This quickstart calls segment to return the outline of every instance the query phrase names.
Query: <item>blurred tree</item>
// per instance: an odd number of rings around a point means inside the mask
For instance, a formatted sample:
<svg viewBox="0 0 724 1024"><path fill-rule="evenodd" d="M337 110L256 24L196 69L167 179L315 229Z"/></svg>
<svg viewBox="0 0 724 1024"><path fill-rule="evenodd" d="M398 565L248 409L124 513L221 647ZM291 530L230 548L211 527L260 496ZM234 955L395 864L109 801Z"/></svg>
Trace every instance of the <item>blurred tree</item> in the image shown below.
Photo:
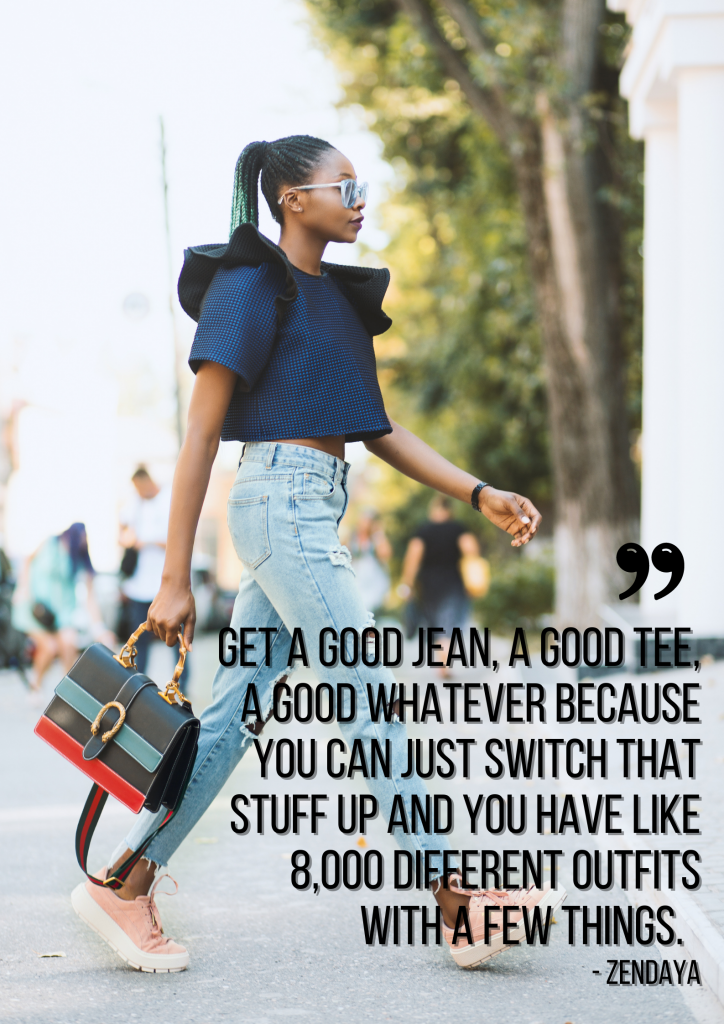
<svg viewBox="0 0 724 1024"><path fill-rule="evenodd" d="M544 504L549 495L547 450L550 442L556 509L557 612L568 623L590 624L615 589L615 551L637 532L637 483L629 452L631 428L637 425L640 364L640 148L628 140L617 81L625 28L598 0L495 0L308 0L343 72L347 102L361 103L406 186L386 212L393 239L386 255L396 270L391 302L406 337L380 338L381 363L422 413L437 412L427 435L450 455Z"/></svg>

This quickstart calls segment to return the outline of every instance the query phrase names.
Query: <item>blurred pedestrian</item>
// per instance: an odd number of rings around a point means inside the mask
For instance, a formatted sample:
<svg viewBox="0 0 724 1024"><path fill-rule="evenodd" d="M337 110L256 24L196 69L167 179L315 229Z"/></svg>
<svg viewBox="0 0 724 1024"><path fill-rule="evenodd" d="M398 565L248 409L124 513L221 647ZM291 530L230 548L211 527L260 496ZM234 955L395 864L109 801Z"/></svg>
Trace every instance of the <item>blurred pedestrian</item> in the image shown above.
<svg viewBox="0 0 724 1024"><path fill-rule="evenodd" d="M131 477L136 493L120 513L120 544L125 550L121 566L122 575L126 577L121 586L122 600L121 629L124 641L142 623L146 622L150 605L160 588L165 555L171 496L171 487L159 486L153 479L145 466L140 465ZM136 666L141 673L146 671L149 645L154 635L147 631L142 634L136 644L137 653Z"/></svg>
<svg viewBox="0 0 724 1024"><path fill-rule="evenodd" d="M12 566L4 550L0 546L0 670L14 668L19 672L24 682L28 685L27 669L32 667L32 657L34 645L27 635L12 624L12 607L16 581Z"/></svg>
<svg viewBox="0 0 724 1024"><path fill-rule="evenodd" d="M436 495L430 503L428 520L419 527L409 541L404 560L401 583L398 589L399 595L412 600L419 616L418 626L444 628L445 634L437 640L443 646L437 660L446 660L453 627L462 627L469 617L470 604L460 566L461 557L480 557L478 540L464 524L452 518L452 501L446 495ZM449 669L441 669L441 675L449 675ZM408 636L413 632L408 623Z"/></svg>
<svg viewBox="0 0 724 1024"><path fill-rule="evenodd" d="M388 567L392 554L392 549L375 509L367 508L362 511L349 543L358 587L366 607L372 612L377 612L383 604L390 588L390 579Z"/></svg>
<svg viewBox="0 0 724 1024"><path fill-rule="evenodd" d="M45 673L58 656L66 672L73 665L81 649L78 626L79 615L84 616L77 595L77 585L85 576L86 590L85 603L90 632L94 639L113 644L115 638L102 621L93 590L94 569L89 556L86 529L84 523L76 522L59 535L48 538L25 563L13 602L12 620L14 627L30 635L35 645L32 674L30 681L31 691L40 691Z"/></svg>

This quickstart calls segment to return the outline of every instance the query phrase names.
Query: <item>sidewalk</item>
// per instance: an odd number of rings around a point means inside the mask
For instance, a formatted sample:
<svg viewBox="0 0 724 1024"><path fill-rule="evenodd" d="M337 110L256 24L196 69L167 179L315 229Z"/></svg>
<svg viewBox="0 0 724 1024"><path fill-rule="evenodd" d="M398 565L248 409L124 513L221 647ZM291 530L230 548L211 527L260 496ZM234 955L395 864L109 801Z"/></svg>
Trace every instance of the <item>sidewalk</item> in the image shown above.
<svg viewBox="0 0 724 1024"><path fill-rule="evenodd" d="M321 765L316 781L262 779L252 750L174 859L170 868L182 887L176 899L159 899L166 931L187 945L192 957L189 971L176 975L142 975L127 968L72 912L68 895L80 878L73 851L74 825L88 789L84 777L31 734L41 708L32 707L17 677L0 673L0 778L0 845L4 870L0 882L0 1020L29 1024L110 1024L115 1021L174 1020L175 1024L214 1024L221 1021L273 1024L281 1018L314 1024L392 1021L469 1024L609 1024L613 1020L634 1024L668 1020L674 1024L722 1024L724 1013L705 989L669 987L605 987L607 957L660 958L655 947L623 947L617 951L567 942L564 914L553 928L549 947L519 946L471 972L458 969L444 946L421 945L418 930L414 946L365 946L359 905L433 904L429 894L393 890L391 864L395 847L379 818L365 837L369 849L380 849L389 865L384 891L297 892L290 884L291 854L296 848L308 849L316 869L324 849L354 850L356 837L340 836L330 820L318 835L235 835L230 828L229 796L237 792L320 792L348 795L366 792L362 779L330 781ZM470 835L461 793L493 792L490 780L473 769L474 778L430 781L431 791L454 794L458 819L450 844L455 848L548 847L531 829L525 837ZM523 726L428 725L408 728L412 737L476 737L478 758L491 735L514 738L528 734ZM190 690L197 714L208 701L217 648L215 636L196 640ZM123 834L133 816L110 801L92 850L92 864L100 864ZM285 727L270 722L264 738L338 736L334 725ZM562 880L575 904L625 903L624 893L573 892L570 871L563 871ZM552 792L556 784L514 780L508 791ZM587 836L555 836L555 846L567 850L591 845ZM400 670L399 681L425 683L436 678L429 670ZM164 677L164 650L157 647L150 669L152 676ZM724 690L718 684L705 688L708 709ZM706 864L708 894L720 883ZM42 958L37 954L63 951L64 957ZM310 672L299 671L297 679L313 682ZM515 678L502 668L495 680ZM701 749L716 765L716 751ZM508 792L497 782L493 791Z"/></svg>
<svg viewBox="0 0 724 1024"><path fill-rule="evenodd" d="M609 737L610 764L608 784L561 780L561 790L576 794L593 790L617 791L616 781L621 778L623 755L615 739L627 737L646 740L646 753L651 753L651 738L659 739L659 759L665 738L675 739L683 778L677 781L670 772L664 779L652 779L647 765L644 779L640 779L632 756L632 775L643 806L648 813L651 793L693 793L702 798L696 803L701 815L696 823L702 835L634 835L632 821L627 821L624 837L599 836L601 845L609 848L696 849L703 859L697 867L703 882L696 892L682 889L654 891L649 878L644 884L641 900L672 905L685 926L679 930L690 956L696 957L702 967L707 984L724 1005L724 761L722 741L724 734L724 661L707 662L697 674L690 669L664 670L644 675L619 674L610 678L620 694L625 683L630 682L638 693L642 684L696 682L701 685L699 711L700 725L642 724L634 725L632 721L603 727L599 725L571 726L548 724L548 734L565 738L575 735L595 738ZM688 747L679 742L685 738L702 740L695 753L695 778L689 779Z"/></svg>

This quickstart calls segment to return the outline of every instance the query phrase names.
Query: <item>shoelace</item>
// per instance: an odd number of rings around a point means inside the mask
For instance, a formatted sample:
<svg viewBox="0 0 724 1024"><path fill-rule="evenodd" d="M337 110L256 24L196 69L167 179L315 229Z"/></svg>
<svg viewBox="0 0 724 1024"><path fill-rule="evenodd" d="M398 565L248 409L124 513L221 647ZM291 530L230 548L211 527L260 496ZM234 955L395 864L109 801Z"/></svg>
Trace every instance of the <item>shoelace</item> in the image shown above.
<svg viewBox="0 0 724 1024"><path fill-rule="evenodd" d="M488 898L501 909L505 906L518 905L529 894L531 887L526 889L520 888L512 891L496 889L476 890L468 890L470 898L470 908L482 907L484 899ZM436 895L442 884L442 880L438 878L433 881L437 883L437 887L432 889L432 894ZM454 874L450 876L450 882L460 881L460 875Z"/></svg>
<svg viewBox="0 0 724 1024"><path fill-rule="evenodd" d="M499 907L517 905L520 899L525 897L529 890L516 890L513 892L521 894L519 897L506 890L483 890L471 895L470 905L474 903L478 905L482 904L484 896L490 899Z"/></svg>
<svg viewBox="0 0 724 1024"><path fill-rule="evenodd" d="M154 940L160 940L162 934L164 934L159 911L155 899L155 891L157 886L162 879L168 877L175 887L173 892L160 891L159 894L175 896L178 891L178 883L167 873L157 877L148 894L149 901L148 908L150 914L151 928L151 938Z"/></svg>
<svg viewBox="0 0 724 1024"><path fill-rule="evenodd" d="M159 918L157 918L158 909L154 901L150 901L147 908L149 912L151 924L151 939L156 942L162 939L163 930Z"/></svg>

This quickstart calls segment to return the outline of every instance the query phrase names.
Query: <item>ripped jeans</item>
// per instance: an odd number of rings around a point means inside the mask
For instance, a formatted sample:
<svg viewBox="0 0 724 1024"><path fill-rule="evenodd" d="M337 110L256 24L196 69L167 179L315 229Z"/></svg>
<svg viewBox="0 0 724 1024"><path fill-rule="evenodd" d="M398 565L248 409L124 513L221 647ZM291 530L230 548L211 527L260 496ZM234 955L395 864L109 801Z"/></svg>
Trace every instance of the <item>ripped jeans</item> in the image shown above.
<svg viewBox="0 0 724 1024"><path fill-rule="evenodd" d="M254 683L265 719L272 705L274 684L293 670L287 666L294 627L302 629L310 664L320 683L352 683L356 693L356 721L338 725L349 748L356 738L363 742L367 764L371 764L371 740L378 740L383 753L390 739L391 777L366 780L385 820L389 819L395 795L402 795L409 824L413 794L425 804L427 789L418 777L399 778L407 763L407 731L399 720L372 722L366 685L391 687L395 680L391 670L382 666L324 667L319 660L319 632L325 627L360 631L373 623L358 591L348 549L339 544L338 527L348 505L347 479L349 463L309 447L275 442L247 442L228 501L228 522L235 549L245 568L231 620L232 628L269 628L271 655L267 666L265 634L246 634L254 644L244 659L257 667L219 667L213 683L212 702L202 713L198 751L187 793L178 812L149 847L145 857L164 865L203 814L254 740L254 734L241 718L248 685ZM450 849L445 836L405 833L396 826L393 833L400 846L409 851ZM111 862L127 847L135 850L161 821L165 810L153 814L144 810ZM442 873L442 857L430 864L441 868L432 877Z"/></svg>

